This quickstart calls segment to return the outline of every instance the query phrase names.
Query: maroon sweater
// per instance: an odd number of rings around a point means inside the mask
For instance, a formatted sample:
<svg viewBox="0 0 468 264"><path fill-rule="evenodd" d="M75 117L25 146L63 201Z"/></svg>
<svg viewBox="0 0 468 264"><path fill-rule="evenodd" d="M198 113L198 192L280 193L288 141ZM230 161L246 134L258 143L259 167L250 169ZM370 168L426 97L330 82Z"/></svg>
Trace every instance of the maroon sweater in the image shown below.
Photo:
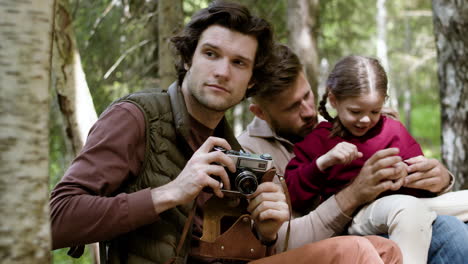
<svg viewBox="0 0 468 264"><path fill-rule="evenodd" d="M322 202L332 195L337 193L345 187L358 175L366 160L379 150L394 147L399 148L401 156L403 160L423 154L420 146L409 133L401 123L393 119L382 116L377 125L368 132L363 137L348 136L344 138L336 137L329 138L330 132L332 125L330 122L322 122L302 141L296 144L294 148L295 157L289 162L286 169L285 176L291 198L292 205L295 210L302 211L307 210L314 201L318 198ZM323 172L319 170L316 164L316 160L341 142L348 142L356 145L359 151L363 153L363 157L355 160L347 165L336 165L329 168ZM419 197L427 197L432 195L428 191L405 188L402 188L396 192L387 192L383 194L386 195L393 193L400 193L413 195Z"/></svg>

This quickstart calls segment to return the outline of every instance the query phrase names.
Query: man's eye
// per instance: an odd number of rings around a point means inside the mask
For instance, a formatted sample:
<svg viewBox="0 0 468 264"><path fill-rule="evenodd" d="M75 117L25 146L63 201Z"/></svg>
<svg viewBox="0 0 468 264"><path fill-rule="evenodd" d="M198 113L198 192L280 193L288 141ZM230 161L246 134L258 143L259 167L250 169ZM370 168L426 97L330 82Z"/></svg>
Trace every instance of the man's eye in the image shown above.
<svg viewBox="0 0 468 264"><path fill-rule="evenodd" d="M205 54L207 57L214 57L217 55L212 51L206 51Z"/></svg>
<svg viewBox="0 0 468 264"><path fill-rule="evenodd" d="M233 63L240 66L244 66L247 64L243 61L239 60L235 60Z"/></svg>
<svg viewBox="0 0 468 264"><path fill-rule="evenodd" d="M355 111L351 110L350 112L353 114L358 114L361 112L359 111Z"/></svg>

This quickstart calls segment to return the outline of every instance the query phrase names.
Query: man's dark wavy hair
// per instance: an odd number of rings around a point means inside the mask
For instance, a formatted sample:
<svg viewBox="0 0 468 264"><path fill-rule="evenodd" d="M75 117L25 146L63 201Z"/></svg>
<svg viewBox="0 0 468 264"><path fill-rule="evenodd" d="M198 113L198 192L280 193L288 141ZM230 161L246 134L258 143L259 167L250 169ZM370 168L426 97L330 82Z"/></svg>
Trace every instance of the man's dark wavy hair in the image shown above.
<svg viewBox="0 0 468 264"><path fill-rule="evenodd" d="M267 101L290 88L295 82L303 69L303 67L297 55L286 45L277 43L274 48L274 51L265 70L267 73L268 78L265 83L263 83L256 88L250 95L257 101Z"/></svg>
<svg viewBox="0 0 468 264"><path fill-rule="evenodd" d="M258 45L253 70L252 81L255 86L248 90L255 90L257 84L265 82L266 74L264 68L271 55L273 44L273 33L271 25L265 20L255 16L252 16L246 7L236 3L221 1L214 1L206 8L199 11L193 15L191 20L184 28L181 33L170 39L178 53L179 59L176 65L178 83L181 85L187 71L184 67L184 64L191 65L192 59L199 40L201 35L205 29L212 25L219 25L243 34L255 37L258 41Z"/></svg>

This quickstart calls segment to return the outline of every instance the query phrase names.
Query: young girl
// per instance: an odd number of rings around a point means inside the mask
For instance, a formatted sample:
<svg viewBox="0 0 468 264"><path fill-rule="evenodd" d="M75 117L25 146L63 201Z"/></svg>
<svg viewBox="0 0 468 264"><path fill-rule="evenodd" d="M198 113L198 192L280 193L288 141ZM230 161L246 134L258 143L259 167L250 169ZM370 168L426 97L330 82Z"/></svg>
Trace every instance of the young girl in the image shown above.
<svg viewBox="0 0 468 264"><path fill-rule="evenodd" d="M322 122L301 142L295 145L295 157L289 162L285 174L293 208L298 211L307 210L318 198L322 201L335 194L352 181L359 173L366 160L379 150L392 147L398 148L403 161L423 154L419 144L415 141L402 124L393 119L381 114L382 108L387 96L387 78L384 70L376 59L359 56L349 56L340 60L333 69L327 81L327 92L320 103L319 112L329 122ZM390 238L400 245L403 255L404 263L427 263L427 256L432 234L432 225L437 213L452 214L464 221L468 221L468 191L449 193L436 198L420 199L415 197L432 197L436 195L428 191L403 187L395 192L385 192L378 199L362 208L354 217L348 230L349 234L367 235L388 233ZM332 119L325 107L327 97L338 116ZM403 162L398 166L407 166Z"/></svg>

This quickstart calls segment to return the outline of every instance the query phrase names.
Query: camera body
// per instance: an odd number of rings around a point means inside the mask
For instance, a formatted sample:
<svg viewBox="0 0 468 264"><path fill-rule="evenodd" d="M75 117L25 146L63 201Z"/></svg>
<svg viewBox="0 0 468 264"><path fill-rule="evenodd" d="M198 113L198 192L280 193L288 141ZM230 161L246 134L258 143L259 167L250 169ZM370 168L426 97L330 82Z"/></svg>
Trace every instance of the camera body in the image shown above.
<svg viewBox="0 0 468 264"><path fill-rule="evenodd" d="M231 186L231 191L237 192L246 195L254 193L261 182L264 174L273 167L273 160L271 155L266 153L260 155L246 152L231 150L227 150L221 147L215 147L214 150L221 151L231 158L236 167L236 171L233 173L226 169L227 174L228 174Z"/></svg>

